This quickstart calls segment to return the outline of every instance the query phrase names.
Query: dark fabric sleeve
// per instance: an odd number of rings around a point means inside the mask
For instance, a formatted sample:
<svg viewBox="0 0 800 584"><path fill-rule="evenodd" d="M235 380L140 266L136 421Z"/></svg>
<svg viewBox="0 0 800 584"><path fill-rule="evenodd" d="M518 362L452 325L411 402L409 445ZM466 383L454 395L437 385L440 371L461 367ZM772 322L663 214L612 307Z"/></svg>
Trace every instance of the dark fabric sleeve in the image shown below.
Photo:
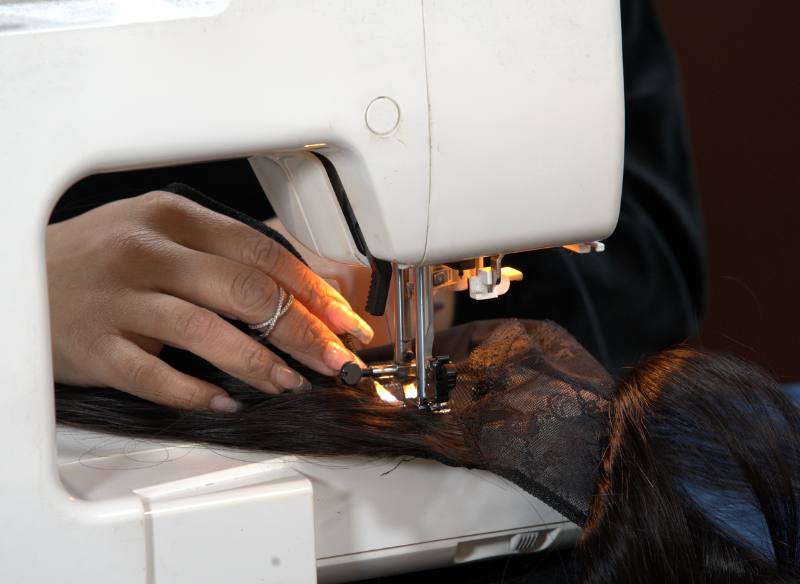
<svg viewBox="0 0 800 584"><path fill-rule="evenodd" d="M616 232L608 239L606 253L580 256L559 249L507 256L505 264L523 270L525 281L513 284L506 297L498 301L474 301L464 294L457 295L456 322L507 317L550 319L562 324L613 373L647 356L696 333L703 305L705 281L702 221L693 183L680 84L675 62L650 0L622 0L626 117L626 139L624 181L621 212Z"/></svg>
<svg viewBox="0 0 800 584"><path fill-rule="evenodd" d="M50 223L56 223L73 217L110 202L140 195L149 191L163 189L164 185L180 183L191 186L215 201L226 201L226 208L233 208L248 217L264 220L275 215L247 159L233 159L176 166L122 171L89 176L70 187L57 203L51 215Z"/></svg>
<svg viewBox="0 0 800 584"><path fill-rule="evenodd" d="M307 263L291 242L288 241L284 235L260 221L240 211L207 196L193 187L180 183L171 183L161 189L189 199L213 211L235 219L279 243L302 262Z"/></svg>

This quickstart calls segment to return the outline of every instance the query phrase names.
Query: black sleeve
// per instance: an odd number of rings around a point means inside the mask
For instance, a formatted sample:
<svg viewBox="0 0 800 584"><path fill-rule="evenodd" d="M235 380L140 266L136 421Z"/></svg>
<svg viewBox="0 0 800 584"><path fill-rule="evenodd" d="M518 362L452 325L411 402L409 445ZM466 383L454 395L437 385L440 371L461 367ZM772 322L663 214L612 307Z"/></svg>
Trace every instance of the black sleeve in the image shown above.
<svg viewBox="0 0 800 584"><path fill-rule="evenodd" d="M50 224L63 221L110 202L140 195L149 191L158 190L171 183L189 185L212 200L223 201L232 208L247 216L262 220L272 217L274 213L247 159L232 159L177 166L134 170L92 175L71 186L57 203L50 217Z"/></svg>
<svg viewBox="0 0 800 584"><path fill-rule="evenodd" d="M465 294L457 294L456 322L502 317L549 318L563 325L607 367L614 372L695 333L702 310L705 284L702 222L693 183L680 83L674 59L659 23L651 0L622 0L626 119L626 139L623 192L620 219L615 233L608 239L605 253L580 256L559 249L510 255L504 263L523 270L525 281L516 283L501 301L473 301Z"/></svg>

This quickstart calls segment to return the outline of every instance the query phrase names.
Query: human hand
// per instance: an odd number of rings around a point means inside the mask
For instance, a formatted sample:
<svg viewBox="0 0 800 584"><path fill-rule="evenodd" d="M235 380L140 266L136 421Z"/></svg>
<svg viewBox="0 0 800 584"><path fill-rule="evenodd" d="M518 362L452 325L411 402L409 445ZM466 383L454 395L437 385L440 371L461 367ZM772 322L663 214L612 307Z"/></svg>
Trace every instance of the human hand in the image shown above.
<svg viewBox="0 0 800 584"><path fill-rule="evenodd" d="M374 316L363 310L363 299L367 298L370 288L372 271L368 267L343 264L320 256L304 245L291 234L277 217L264 222L271 228L282 234L299 252L314 272L335 287L350 303L361 298L362 304L353 304L355 310L367 323L374 332L370 346L376 347L392 343L394 339L393 334L394 323L391 317L394 313L394 293L389 294L384 315ZM445 289L434 289L434 329L438 331L445 330L453 325L455 314L455 292L450 288ZM366 345L361 338L362 344L356 348L366 348Z"/></svg>
<svg viewBox="0 0 800 584"><path fill-rule="evenodd" d="M371 315L364 310L364 301L368 296L371 280L371 269L365 266L345 264L328 259L319 255L295 238L277 217L273 217L265 222L267 226L283 235L302 256L312 271L336 289L348 302L352 303L354 309L367 323L374 332L370 345L379 346L392 342L392 333L390 327L390 316L394 312L394 294L389 294L384 315L378 316ZM357 349L365 348L364 338L361 343L356 345Z"/></svg>
<svg viewBox="0 0 800 584"><path fill-rule="evenodd" d="M108 204L69 220L47 227L46 249L55 381L82 386L110 386L154 402L180 408L234 411L238 405L221 388L174 370L156 356L165 344L193 352L231 375L268 393L307 387L308 381L262 344L223 319L220 315L256 324L275 314L280 286L296 298L269 336L270 342L305 365L323 374L335 375L344 363L355 359L334 333L350 333L367 344L374 333L337 291L310 270L281 245L248 226L177 195L158 191Z"/></svg>

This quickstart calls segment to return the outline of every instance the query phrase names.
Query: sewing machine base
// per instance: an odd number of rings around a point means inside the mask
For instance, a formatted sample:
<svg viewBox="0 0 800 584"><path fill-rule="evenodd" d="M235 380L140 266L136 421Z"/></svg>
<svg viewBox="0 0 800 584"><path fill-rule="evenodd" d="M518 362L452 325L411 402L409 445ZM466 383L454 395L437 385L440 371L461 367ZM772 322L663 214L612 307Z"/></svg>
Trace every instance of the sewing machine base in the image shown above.
<svg viewBox="0 0 800 584"><path fill-rule="evenodd" d="M574 545L579 529L541 502L506 481L489 473L448 467L432 461L338 457L301 458L183 444L163 444L60 427L58 433L60 478L75 497L93 501L140 497L144 504L150 550L151 582L248 581L256 576L290 584L342 582L441 567L472 561ZM212 520L223 530L226 524L237 523L223 549L203 549L203 542L185 535ZM404 501L425 501L423 507L407 505Z"/></svg>

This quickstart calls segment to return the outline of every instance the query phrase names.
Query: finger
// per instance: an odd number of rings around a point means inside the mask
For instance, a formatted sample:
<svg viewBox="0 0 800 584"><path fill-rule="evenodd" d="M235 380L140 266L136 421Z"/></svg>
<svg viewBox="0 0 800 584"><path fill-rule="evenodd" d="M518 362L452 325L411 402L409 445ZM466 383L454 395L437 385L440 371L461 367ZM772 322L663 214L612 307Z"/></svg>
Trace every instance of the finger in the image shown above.
<svg viewBox="0 0 800 584"><path fill-rule="evenodd" d="M198 251L172 243L156 261L152 285L160 291L246 323L257 323L266 320L277 309L278 287L273 279L259 270L220 256Z"/></svg>
<svg viewBox="0 0 800 584"><path fill-rule="evenodd" d="M258 231L236 220L214 212L179 196L153 193L151 198L161 197L159 205L172 211L159 213L162 225L179 243L196 250L222 256L257 269L273 278L280 285L292 294L316 316L336 333L349 333L365 343L369 342L374 334L370 327L338 292L281 245Z"/></svg>
<svg viewBox="0 0 800 584"><path fill-rule="evenodd" d="M227 373L267 393L277 393L285 389L296 390L311 388L309 382L287 366L285 362L260 343L236 328L211 311L175 297L157 293L143 293L131 299L124 314L119 316L117 325L124 330L160 340L166 344L189 351L201 357Z"/></svg>
<svg viewBox="0 0 800 584"><path fill-rule="evenodd" d="M174 244L175 249L168 252L169 261L158 268L160 290L174 296L219 313L230 315L243 322L253 324L263 322L276 312L279 296L278 287L272 279L260 271L225 258L193 250ZM355 360L355 356L345 349L340 339L319 319L295 300L289 312L280 319L281 324L270 337L271 342L297 360L321 373L331 375L338 373L344 363ZM189 348L194 352L201 349Z"/></svg>
<svg viewBox="0 0 800 584"><path fill-rule="evenodd" d="M294 301L287 312L279 319L269 337L269 341L290 355L296 360L313 369L323 374L334 375L338 374L345 363L355 361L360 362L357 356L344 347L340 339L335 335L318 319L307 310L301 303Z"/></svg>
<svg viewBox="0 0 800 584"><path fill-rule="evenodd" d="M226 412L234 412L239 408L239 404L219 387L177 371L156 357L148 353L130 341L121 337L110 337L107 349L109 353L109 368L106 373L104 381L115 388L159 404L182 409L199 410L205 409Z"/></svg>
<svg viewBox="0 0 800 584"><path fill-rule="evenodd" d="M223 255L227 252L239 254L240 261L272 276L276 282L292 294L313 314L335 332L341 334L351 334L362 342L368 344L374 336L374 332L368 323L356 313L348 302L341 296L337 290L316 274L281 245L251 229L254 234L244 241L238 251L219 249L218 253ZM220 244L220 248L231 246L229 242Z"/></svg>

